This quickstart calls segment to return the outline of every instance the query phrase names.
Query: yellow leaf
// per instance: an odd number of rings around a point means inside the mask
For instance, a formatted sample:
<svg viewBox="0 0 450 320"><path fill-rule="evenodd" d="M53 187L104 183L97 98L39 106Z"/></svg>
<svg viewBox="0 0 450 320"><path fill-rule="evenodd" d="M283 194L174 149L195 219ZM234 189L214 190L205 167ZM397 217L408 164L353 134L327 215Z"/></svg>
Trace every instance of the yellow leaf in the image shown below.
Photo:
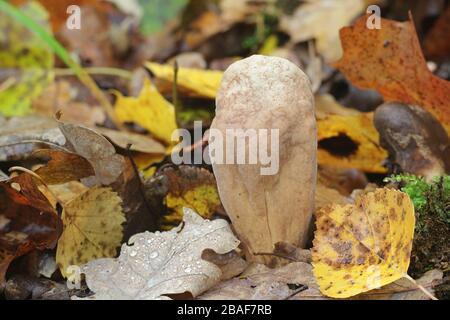
<svg viewBox="0 0 450 320"><path fill-rule="evenodd" d="M62 217L64 225L64 230L58 242L56 260L63 276L66 276L67 267L71 265L81 265L86 263L93 259L115 256L117 248L121 243L123 230L122 224L126 221L121 206L121 200L119 196L109 188L102 188L96 187L86 191L65 205Z"/></svg>
<svg viewBox="0 0 450 320"><path fill-rule="evenodd" d="M330 114L317 119L318 139L318 163L324 165L329 165L344 168L354 168L369 172L380 173L386 172L386 168L382 166L383 161L387 158L388 154L384 149L379 146L379 135L373 124L373 113L359 113L352 115L346 115Z"/></svg>
<svg viewBox="0 0 450 320"><path fill-rule="evenodd" d="M258 53L262 55L271 55L278 45L278 39L276 35L270 35L265 41L262 46Z"/></svg>
<svg viewBox="0 0 450 320"><path fill-rule="evenodd" d="M314 272L322 293L328 296L336 298L345 298L383 286L403 277L410 277L406 274L409 265L415 222L414 207L409 197L405 193L392 189L383 188L364 194L355 200L355 204L329 206L320 210L317 214L315 239L312 253Z"/></svg>
<svg viewBox="0 0 450 320"><path fill-rule="evenodd" d="M156 89L149 80L146 80L140 93L139 97L127 97L123 96L119 93L117 93L117 100L115 105L115 109L117 118L120 122L133 122L148 130L154 137L162 141L168 145L172 144L171 137L172 133L177 129L175 114L175 110L172 104L166 100L164 98Z"/></svg>
<svg viewBox="0 0 450 320"><path fill-rule="evenodd" d="M219 197L215 180L213 175L208 170L192 166L183 165L177 168L170 167L163 170L161 174L165 175L168 181L168 192L165 198L165 204L170 210L169 214L164 216L162 223L166 229L178 224L182 220L184 207L190 208L194 210L204 218L210 218L219 207L221 203Z"/></svg>
<svg viewBox="0 0 450 320"><path fill-rule="evenodd" d="M194 96L209 98L215 98L220 85L223 74L221 71L186 68L179 68L177 78L178 89L182 92L184 92ZM157 79L170 84L162 87L163 90L172 90L172 85L174 78L174 67L170 65L164 65L148 62L144 65L153 73L154 73Z"/></svg>

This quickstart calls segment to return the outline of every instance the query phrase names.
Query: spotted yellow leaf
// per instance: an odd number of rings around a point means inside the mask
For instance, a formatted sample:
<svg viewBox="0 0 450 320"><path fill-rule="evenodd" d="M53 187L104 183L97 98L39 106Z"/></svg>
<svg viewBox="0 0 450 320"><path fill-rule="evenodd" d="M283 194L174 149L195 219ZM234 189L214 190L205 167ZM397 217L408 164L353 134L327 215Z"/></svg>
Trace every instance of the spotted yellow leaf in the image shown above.
<svg viewBox="0 0 450 320"><path fill-rule="evenodd" d="M63 276L66 276L66 271L69 266L85 264L91 260L106 257L112 257L116 255L116 251L121 243L123 232L122 224L126 221L121 206L121 200L119 196L109 188L104 188L96 187L88 190L66 204L62 216L64 226L64 230L58 242L56 260Z"/></svg>
<svg viewBox="0 0 450 320"><path fill-rule="evenodd" d="M407 271L409 265L415 222L414 207L407 194L393 189L382 188L365 194L356 199L355 204L329 206L320 210L317 214L315 240L312 254L314 271L315 276L323 294L335 298L347 298L386 285L404 277L408 278Z"/></svg>
<svg viewBox="0 0 450 320"><path fill-rule="evenodd" d="M148 130L153 136L168 145L172 143L171 138L172 134L177 128L175 114L175 110L172 104L163 97L152 84L149 80L146 80L142 89L138 97L126 97L118 93L115 108L117 119L122 122L133 122Z"/></svg>
<svg viewBox="0 0 450 320"><path fill-rule="evenodd" d="M7 116L20 116L29 113L32 100L40 95L43 90L53 79L53 74L51 70L53 68L54 58L50 48L37 36L16 20L0 11L0 114ZM50 31L50 26L48 22L48 14L38 2L32 1L21 6L21 11L41 25L48 31Z"/></svg>
<svg viewBox="0 0 450 320"><path fill-rule="evenodd" d="M178 71L177 78L177 85L179 90L194 96L215 99L223 74L221 71L196 69L190 68L184 68L180 67ZM162 90L172 90L172 84L174 80L174 67L168 64L164 65L156 63L148 62L144 65L155 75L158 80L162 81L161 86Z"/></svg>

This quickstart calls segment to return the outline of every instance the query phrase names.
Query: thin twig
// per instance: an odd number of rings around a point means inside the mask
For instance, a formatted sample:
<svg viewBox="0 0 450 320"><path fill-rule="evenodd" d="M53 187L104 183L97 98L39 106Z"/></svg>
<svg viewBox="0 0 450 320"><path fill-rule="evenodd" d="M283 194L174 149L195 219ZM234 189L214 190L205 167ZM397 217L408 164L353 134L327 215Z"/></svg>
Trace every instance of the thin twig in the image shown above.
<svg viewBox="0 0 450 320"><path fill-rule="evenodd" d="M260 252L262 253L254 253L255 256L261 255L262 256L273 256L281 258L295 262L300 262L296 259L288 256L286 256L276 253L266 253Z"/></svg>
<svg viewBox="0 0 450 320"><path fill-rule="evenodd" d="M132 74L130 71L122 69L117 68L105 67L84 67L84 69L88 74L101 75L115 76L120 77L127 79L131 79L132 78ZM76 76L76 72L73 70L69 68L55 68L54 71L56 76Z"/></svg>

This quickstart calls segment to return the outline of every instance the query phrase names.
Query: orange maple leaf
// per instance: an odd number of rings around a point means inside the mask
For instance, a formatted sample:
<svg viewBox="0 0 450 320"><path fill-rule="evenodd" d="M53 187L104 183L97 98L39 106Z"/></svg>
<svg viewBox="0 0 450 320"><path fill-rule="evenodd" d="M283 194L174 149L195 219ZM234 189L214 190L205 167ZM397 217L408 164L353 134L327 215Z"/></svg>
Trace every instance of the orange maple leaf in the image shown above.
<svg viewBox="0 0 450 320"><path fill-rule="evenodd" d="M422 52L411 15L409 21L399 22L387 19L381 19L381 29L370 29L366 27L367 15L358 19L353 26L340 29L340 36L344 52L343 57L333 65L340 70L350 81L358 87L377 90L383 96L386 101L399 101L405 103L419 105L431 113L445 126L446 130L450 133L450 112L449 108L450 92L450 82L433 75L428 68Z"/></svg>

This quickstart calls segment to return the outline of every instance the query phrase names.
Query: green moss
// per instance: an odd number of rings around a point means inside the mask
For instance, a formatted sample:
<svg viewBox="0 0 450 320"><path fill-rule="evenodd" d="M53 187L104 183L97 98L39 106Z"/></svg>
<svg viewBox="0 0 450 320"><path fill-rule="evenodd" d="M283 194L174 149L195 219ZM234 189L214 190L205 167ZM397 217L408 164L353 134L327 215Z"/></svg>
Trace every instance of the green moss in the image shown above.
<svg viewBox="0 0 450 320"><path fill-rule="evenodd" d="M393 182L401 184L401 190L409 195L414 205L417 219L416 226L416 232L420 233L427 230L427 226L425 222L426 218L432 218L436 219L450 226L450 176L435 177L430 183L426 182L423 178L412 175L404 174L394 175L385 179L384 182Z"/></svg>

